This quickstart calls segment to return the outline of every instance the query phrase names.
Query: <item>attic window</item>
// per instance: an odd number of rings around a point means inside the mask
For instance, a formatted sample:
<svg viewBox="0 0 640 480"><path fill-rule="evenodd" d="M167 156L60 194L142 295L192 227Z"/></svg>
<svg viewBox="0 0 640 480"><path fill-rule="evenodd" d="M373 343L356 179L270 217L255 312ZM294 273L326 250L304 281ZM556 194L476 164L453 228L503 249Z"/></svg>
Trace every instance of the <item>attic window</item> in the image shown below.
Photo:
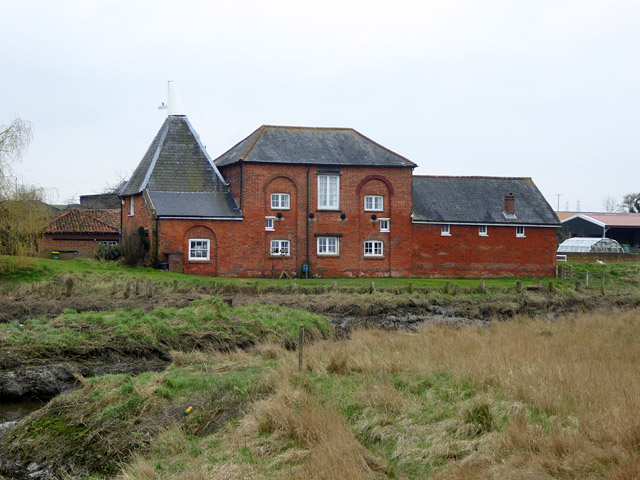
<svg viewBox="0 0 640 480"><path fill-rule="evenodd" d="M442 224L441 227L441 236L451 236L450 229L450 224Z"/></svg>
<svg viewBox="0 0 640 480"><path fill-rule="evenodd" d="M488 236L488 230L487 225L479 225L479 228L478 233L479 231L479 236Z"/></svg>
<svg viewBox="0 0 640 480"><path fill-rule="evenodd" d="M525 233L525 227L523 226L516 226L516 237L520 238L524 238L526 236Z"/></svg>

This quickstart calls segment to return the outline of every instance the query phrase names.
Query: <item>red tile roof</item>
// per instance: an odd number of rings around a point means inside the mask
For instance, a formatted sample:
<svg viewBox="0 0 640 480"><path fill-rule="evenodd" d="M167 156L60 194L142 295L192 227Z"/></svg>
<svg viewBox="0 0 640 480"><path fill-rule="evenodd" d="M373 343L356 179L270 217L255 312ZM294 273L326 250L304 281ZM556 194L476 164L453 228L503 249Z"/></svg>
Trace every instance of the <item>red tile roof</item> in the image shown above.
<svg viewBox="0 0 640 480"><path fill-rule="evenodd" d="M45 229L43 233L119 233L120 213L120 209L104 210L81 210L74 209L61 212Z"/></svg>
<svg viewBox="0 0 640 480"><path fill-rule="evenodd" d="M563 222L574 216L578 216L587 217L603 224L609 227L640 227L640 214L634 213L593 213L587 212L583 213L575 212L570 216L560 220L564 221Z"/></svg>

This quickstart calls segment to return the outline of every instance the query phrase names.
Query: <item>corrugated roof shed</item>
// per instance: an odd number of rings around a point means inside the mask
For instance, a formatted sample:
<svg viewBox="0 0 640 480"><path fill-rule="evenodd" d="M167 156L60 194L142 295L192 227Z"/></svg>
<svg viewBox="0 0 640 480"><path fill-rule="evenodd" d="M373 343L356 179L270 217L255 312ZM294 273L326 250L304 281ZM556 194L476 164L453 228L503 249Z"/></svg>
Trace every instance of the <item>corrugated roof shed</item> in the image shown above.
<svg viewBox="0 0 640 480"><path fill-rule="evenodd" d="M530 178L493 177L414 176L413 181L413 221L420 222L447 223L538 225L559 226L560 223L556 214ZM505 196L509 193L515 194L515 218L509 218L504 214L505 204Z"/></svg>
<svg viewBox="0 0 640 480"><path fill-rule="evenodd" d="M241 161L249 162L344 166L414 167L414 163L368 138L353 129L343 128L322 128L271 126L262 126L214 161L217 166L225 166Z"/></svg>

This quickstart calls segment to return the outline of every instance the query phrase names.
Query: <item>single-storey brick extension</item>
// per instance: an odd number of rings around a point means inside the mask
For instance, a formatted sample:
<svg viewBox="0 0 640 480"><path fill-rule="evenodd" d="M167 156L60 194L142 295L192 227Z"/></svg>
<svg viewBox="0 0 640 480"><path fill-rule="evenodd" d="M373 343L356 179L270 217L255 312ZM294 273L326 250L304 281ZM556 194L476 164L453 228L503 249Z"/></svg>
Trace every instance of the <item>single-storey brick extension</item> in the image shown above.
<svg viewBox="0 0 640 480"><path fill-rule="evenodd" d="M213 162L185 114L171 112L121 193L124 241L141 226L148 230L152 258L157 264L168 263L171 270L203 275L237 277L271 277L285 271L290 275L300 275L306 265L310 275L327 277L390 276L466 276L551 275L555 273L557 217L530 178L413 176L416 164L351 129L262 126Z"/></svg>

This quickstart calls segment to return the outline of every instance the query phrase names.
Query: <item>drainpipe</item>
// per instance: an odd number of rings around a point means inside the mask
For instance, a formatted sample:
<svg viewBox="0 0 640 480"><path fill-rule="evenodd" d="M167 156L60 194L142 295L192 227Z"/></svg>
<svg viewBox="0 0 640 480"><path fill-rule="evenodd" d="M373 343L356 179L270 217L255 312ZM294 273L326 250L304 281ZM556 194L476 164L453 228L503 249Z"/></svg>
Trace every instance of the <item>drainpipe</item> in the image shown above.
<svg viewBox="0 0 640 480"><path fill-rule="evenodd" d="M155 263L156 265L156 269L159 268L159 219L157 215L156 218L156 227L155 231L156 255L156 259Z"/></svg>
<svg viewBox="0 0 640 480"><path fill-rule="evenodd" d="M307 167L306 178L306 215L305 219L306 225L306 264L308 269L310 268L309 265L309 210L309 167Z"/></svg>

